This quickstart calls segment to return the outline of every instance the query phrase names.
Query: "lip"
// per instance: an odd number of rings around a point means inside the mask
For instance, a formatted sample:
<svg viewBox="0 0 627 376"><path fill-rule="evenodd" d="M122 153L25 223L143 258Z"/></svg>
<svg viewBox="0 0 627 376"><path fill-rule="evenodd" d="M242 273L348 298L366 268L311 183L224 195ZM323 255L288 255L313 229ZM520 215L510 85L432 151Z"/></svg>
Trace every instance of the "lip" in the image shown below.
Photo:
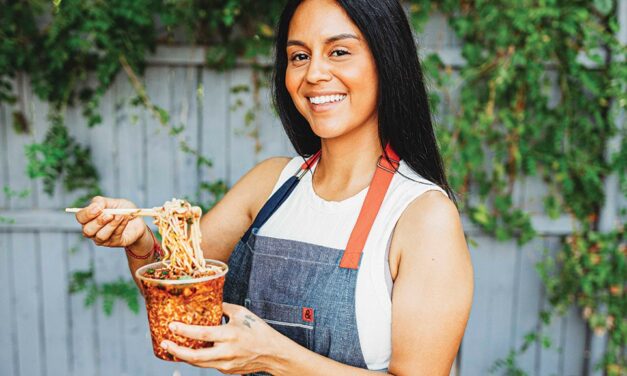
<svg viewBox="0 0 627 376"><path fill-rule="evenodd" d="M349 96L344 93L336 92L334 93L328 93L324 94L318 93L312 93L312 95L307 95L306 98L309 107L313 112L318 113L330 111L341 105ZM344 99L339 101L321 104L316 104L312 103L309 99L311 97L323 96L324 95L345 95Z"/></svg>

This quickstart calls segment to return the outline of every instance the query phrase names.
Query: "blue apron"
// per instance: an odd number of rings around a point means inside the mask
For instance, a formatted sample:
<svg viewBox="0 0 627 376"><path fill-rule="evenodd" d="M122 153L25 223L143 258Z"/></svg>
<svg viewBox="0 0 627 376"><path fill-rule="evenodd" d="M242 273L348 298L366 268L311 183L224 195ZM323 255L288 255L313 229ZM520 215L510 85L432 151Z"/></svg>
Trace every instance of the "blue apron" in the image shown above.
<svg viewBox="0 0 627 376"><path fill-rule="evenodd" d="M390 160L380 157L377 168L355 226L351 234L346 250L330 248L304 242L261 236L256 232L289 196L300 180L319 156L320 151L308 159L295 174L286 181L267 201L230 256L229 267L224 289L224 301L244 306L264 320L275 329L307 349L347 365L363 368L367 368L361 349L355 314L355 290L360 258L368 235L394 173L398 167L398 157L388 145L386 151Z"/></svg>

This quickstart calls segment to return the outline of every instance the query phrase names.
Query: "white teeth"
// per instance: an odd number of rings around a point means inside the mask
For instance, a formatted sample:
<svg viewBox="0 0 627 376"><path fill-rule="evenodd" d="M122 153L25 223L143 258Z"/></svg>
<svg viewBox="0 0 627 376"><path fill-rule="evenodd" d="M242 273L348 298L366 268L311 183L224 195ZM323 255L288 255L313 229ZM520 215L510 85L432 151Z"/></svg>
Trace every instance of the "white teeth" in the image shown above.
<svg viewBox="0 0 627 376"><path fill-rule="evenodd" d="M309 99L311 103L316 104L323 104L327 103L340 101L344 99L347 95L328 95L330 96L326 96L310 97Z"/></svg>

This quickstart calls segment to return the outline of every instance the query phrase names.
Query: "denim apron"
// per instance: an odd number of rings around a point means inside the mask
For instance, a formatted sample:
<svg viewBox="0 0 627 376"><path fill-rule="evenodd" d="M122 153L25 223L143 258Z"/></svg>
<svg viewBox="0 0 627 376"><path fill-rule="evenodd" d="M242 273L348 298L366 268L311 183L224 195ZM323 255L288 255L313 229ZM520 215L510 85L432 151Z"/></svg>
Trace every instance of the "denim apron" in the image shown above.
<svg viewBox="0 0 627 376"><path fill-rule="evenodd" d="M326 247L304 242L261 236L256 232L286 199L320 155L320 151L306 160L296 174L288 179L267 201L232 253L228 262L229 268L224 289L224 301L245 306L275 329L307 349L347 365L363 368L367 368L360 345L355 314L355 289L361 255L369 233L398 165L398 157L388 144L386 148L387 159L382 156L377 163L377 168L345 250Z"/></svg>

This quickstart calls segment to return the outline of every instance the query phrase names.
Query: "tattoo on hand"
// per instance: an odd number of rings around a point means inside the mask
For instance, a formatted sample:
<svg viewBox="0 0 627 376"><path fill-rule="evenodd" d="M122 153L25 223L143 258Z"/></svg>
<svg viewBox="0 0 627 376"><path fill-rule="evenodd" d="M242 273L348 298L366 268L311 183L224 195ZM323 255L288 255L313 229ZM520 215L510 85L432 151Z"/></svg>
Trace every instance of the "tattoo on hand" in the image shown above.
<svg viewBox="0 0 627 376"><path fill-rule="evenodd" d="M245 317L251 321L254 322L256 321L255 318L248 314L246 314Z"/></svg>
<svg viewBox="0 0 627 376"><path fill-rule="evenodd" d="M243 323L243 324L249 328L251 328L251 325L249 321L248 320L244 320Z"/></svg>

